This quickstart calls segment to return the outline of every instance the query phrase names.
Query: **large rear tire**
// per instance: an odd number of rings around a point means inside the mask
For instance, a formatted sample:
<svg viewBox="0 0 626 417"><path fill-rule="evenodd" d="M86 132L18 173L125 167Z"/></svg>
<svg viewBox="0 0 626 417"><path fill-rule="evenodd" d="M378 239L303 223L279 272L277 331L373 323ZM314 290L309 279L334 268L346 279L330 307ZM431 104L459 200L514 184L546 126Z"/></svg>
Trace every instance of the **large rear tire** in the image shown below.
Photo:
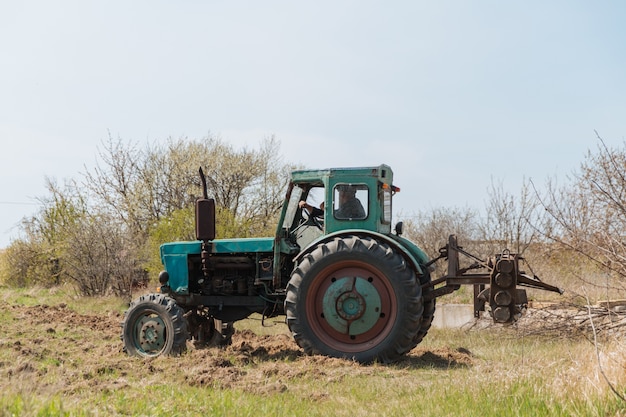
<svg viewBox="0 0 626 417"><path fill-rule="evenodd" d="M186 341L188 337L187 324L183 316L184 312L172 299L161 294L149 294L140 297L132 303L124 315L122 337L124 345L124 351L133 356L153 357L161 355L178 355L186 349Z"/></svg>
<svg viewBox="0 0 626 417"><path fill-rule="evenodd" d="M394 361L413 347L416 335L420 328L423 309L421 288L416 279L415 274L403 257L386 244L369 237L345 236L321 244L304 257L294 270L288 285L285 306L288 325L296 342L308 354L320 354L333 357L349 358L364 363L375 361L387 363Z"/></svg>

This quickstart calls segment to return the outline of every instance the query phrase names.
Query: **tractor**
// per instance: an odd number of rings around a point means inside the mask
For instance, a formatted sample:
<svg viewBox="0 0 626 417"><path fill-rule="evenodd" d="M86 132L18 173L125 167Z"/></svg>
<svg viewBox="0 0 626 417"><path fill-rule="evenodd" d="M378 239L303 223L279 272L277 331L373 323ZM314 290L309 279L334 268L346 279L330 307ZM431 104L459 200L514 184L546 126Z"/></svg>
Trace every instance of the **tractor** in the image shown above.
<svg viewBox="0 0 626 417"><path fill-rule="evenodd" d="M128 354L147 357L181 354L189 341L206 346L229 345L234 331L234 323L256 313L265 318L283 316L295 341L305 353L352 359L361 363L396 361L420 343L431 328L438 297L454 292L464 285L474 285L474 309L476 317L487 308L496 323L514 323L527 306L526 287L558 292L562 291L521 270L523 257L507 250L484 260L463 250L454 235L450 235L447 243L432 260L414 243L402 236L402 222L392 227L392 206L394 195L401 190L393 184L393 170L387 165L369 167L292 171L274 238L215 239L215 202L207 194L206 179L200 167L203 196L195 201L196 240L166 243L159 248L164 270L159 275L159 286L156 293L144 295L133 301L124 315L121 332L124 349ZM447 259L447 275L431 279L434 262ZM319 209L304 203L311 198L322 200ZM472 262L466 267L461 267L461 256Z"/></svg>

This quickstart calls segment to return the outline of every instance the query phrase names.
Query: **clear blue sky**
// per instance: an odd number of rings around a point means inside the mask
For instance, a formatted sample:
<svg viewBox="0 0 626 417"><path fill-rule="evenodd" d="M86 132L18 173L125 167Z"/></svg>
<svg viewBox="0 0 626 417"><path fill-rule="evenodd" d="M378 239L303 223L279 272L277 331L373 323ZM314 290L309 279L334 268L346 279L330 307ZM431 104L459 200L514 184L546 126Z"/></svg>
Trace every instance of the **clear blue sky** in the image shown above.
<svg viewBox="0 0 626 417"><path fill-rule="evenodd" d="M312 167L390 164L394 169L396 183L403 189L394 202L396 213L438 207L483 207L492 178L504 182L516 194L524 177L543 184L550 175L564 178L581 163L587 150L596 148L595 128L610 146L622 146L626 126L626 1L361 1L118 1L24 1L0 2L0 248L17 235L16 223L36 210L35 197L45 195L44 178L69 179L95 163L98 145L109 135L143 143L181 137L200 138L210 132L237 146L253 146L272 134L281 141L285 160Z"/></svg>

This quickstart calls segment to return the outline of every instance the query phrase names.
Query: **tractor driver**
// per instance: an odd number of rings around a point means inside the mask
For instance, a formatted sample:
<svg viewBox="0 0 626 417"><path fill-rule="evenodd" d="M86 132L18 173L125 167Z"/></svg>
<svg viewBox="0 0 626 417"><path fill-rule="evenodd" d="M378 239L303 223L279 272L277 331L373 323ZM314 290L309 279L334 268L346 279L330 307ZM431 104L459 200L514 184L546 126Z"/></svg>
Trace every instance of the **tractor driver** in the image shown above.
<svg viewBox="0 0 626 417"><path fill-rule="evenodd" d="M339 219L362 219L366 217L366 213L360 201L356 196L356 188L349 185L341 185L337 187L338 195L338 207L334 212L334 216ZM319 209L312 206L303 200L299 202L299 208L306 208L313 217L323 217L324 213L324 203L322 202Z"/></svg>
<svg viewBox="0 0 626 417"><path fill-rule="evenodd" d="M362 219L366 217L366 213L360 201L356 196L356 187L349 185L341 185L337 187L338 193L338 200L339 206L334 213L335 217L339 219Z"/></svg>
<svg viewBox="0 0 626 417"><path fill-rule="evenodd" d="M314 217L322 218L324 214L324 202L321 203L319 208L312 206L303 200L299 202L299 206L301 209L304 208Z"/></svg>

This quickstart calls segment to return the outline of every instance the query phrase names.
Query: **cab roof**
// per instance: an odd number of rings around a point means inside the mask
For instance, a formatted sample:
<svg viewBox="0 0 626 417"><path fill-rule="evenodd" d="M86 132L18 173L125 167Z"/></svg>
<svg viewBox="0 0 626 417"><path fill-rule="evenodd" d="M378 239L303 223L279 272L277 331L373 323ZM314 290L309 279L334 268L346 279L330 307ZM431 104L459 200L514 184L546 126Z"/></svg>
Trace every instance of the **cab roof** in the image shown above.
<svg viewBox="0 0 626 417"><path fill-rule="evenodd" d="M298 170L292 171L292 181L297 183L300 182L321 182L326 183L330 177L335 177L339 178L343 177L355 179L361 177L374 177L379 179L384 182L391 182L393 175L392 169L388 165L382 164L381 165L369 167L347 167L335 168Z"/></svg>

